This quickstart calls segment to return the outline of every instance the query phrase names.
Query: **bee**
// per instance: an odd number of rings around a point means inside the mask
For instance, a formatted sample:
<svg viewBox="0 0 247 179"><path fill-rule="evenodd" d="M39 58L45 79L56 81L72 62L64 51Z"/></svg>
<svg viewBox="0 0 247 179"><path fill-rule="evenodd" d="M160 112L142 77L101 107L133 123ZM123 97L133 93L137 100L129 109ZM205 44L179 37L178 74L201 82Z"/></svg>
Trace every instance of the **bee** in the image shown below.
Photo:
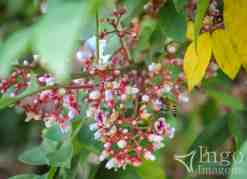
<svg viewBox="0 0 247 179"><path fill-rule="evenodd" d="M177 115L177 105L175 100L170 99L167 97L165 97L164 102L165 106L165 110L166 112L170 112L172 115L176 117Z"/></svg>

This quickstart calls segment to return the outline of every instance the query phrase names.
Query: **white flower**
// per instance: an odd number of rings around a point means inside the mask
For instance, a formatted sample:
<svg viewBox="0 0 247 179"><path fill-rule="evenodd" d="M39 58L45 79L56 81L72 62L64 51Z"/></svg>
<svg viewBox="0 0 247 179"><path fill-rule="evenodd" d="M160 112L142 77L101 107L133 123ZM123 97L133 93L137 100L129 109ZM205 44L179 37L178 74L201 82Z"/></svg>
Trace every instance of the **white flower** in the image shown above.
<svg viewBox="0 0 247 179"><path fill-rule="evenodd" d="M25 61L24 59L23 64L25 66L29 65L29 63L26 59Z"/></svg>
<svg viewBox="0 0 247 179"><path fill-rule="evenodd" d="M76 116L76 114L74 110L70 110L68 113L69 118L72 119Z"/></svg>
<svg viewBox="0 0 247 179"><path fill-rule="evenodd" d="M97 41L96 36L93 36L87 40L86 41L84 46L88 49L92 51L94 54L96 51L96 45L97 47L96 43L96 39Z"/></svg>
<svg viewBox="0 0 247 179"><path fill-rule="evenodd" d="M126 94L122 94L121 96L121 100L124 101L127 99L127 95Z"/></svg>
<svg viewBox="0 0 247 179"><path fill-rule="evenodd" d="M148 66L148 70L151 72L157 71L156 70L157 64L153 63L152 63Z"/></svg>
<svg viewBox="0 0 247 179"><path fill-rule="evenodd" d="M158 110L160 110L162 108L163 104L161 100L157 99L158 100L155 100L153 104L155 109Z"/></svg>
<svg viewBox="0 0 247 179"><path fill-rule="evenodd" d="M167 51L172 54L176 53L177 49L175 45L173 44L171 44L167 46Z"/></svg>
<svg viewBox="0 0 247 179"><path fill-rule="evenodd" d="M117 144L120 149L122 149L126 147L127 143L125 140L120 140L120 142L119 140Z"/></svg>
<svg viewBox="0 0 247 179"><path fill-rule="evenodd" d="M125 134L128 133L128 129L123 129L123 133Z"/></svg>
<svg viewBox="0 0 247 179"><path fill-rule="evenodd" d="M94 113L93 112L93 111L89 109L89 110L86 111L86 115L88 118L92 118Z"/></svg>
<svg viewBox="0 0 247 179"><path fill-rule="evenodd" d="M134 87L128 86L126 92L128 95L133 95L137 94L140 90L138 88Z"/></svg>
<svg viewBox="0 0 247 179"><path fill-rule="evenodd" d="M172 86L168 84L165 84L162 89L164 93L168 93L172 90Z"/></svg>
<svg viewBox="0 0 247 179"><path fill-rule="evenodd" d="M38 80L43 83L46 83L47 86L51 86L55 84L55 78L53 77L49 77L41 76L43 77L39 77Z"/></svg>
<svg viewBox="0 0 247 179"><path fill-rule="evenodd" d="M64 133L68 133L69 132L71 128L70 125L66 124L61 124L63 125L60 125L61 132Z"/></svg>
<svg viewBox="0 0 247 179"><path fill-rule="evenodd" d="M112 135L116 133L117 131L117 129L115 125L110 129L109 133Z"/></svg>
<svg viewBox="0 0 247 179"><path fill-rule="evenodd" d="M151 160L152 161L156 160L156 157L149 151L145 151L144 154L144 158L147 160Z"/></svg>
<svg viewBox="0 0 247 179"><path fill-rule="evenodd" d="M100 92L96 90L94 91L92 91L89 95L89 99L94 100L96 100L100 98Z"/></svg>
<svg viewBox="0 0 247 179"><path fill-rule="evenodd" d="M131 89L132 94L137 94L140 90L139 89L134 87L134 88Z"/></svg>
<svg viewBox="0 0 247 179"><path fill-rule="evenodd" d="M90 54L90 51L86 50L83 51L79 50L76 54L77 60L81 62L84 62L89 59L93 56L91 52Z"/></svg>
<svg viewBox="0 0 247 179"><path fill-rule="evenodd" d="M108 101L112 101L113 99L113 95L111 90L106 90L105 93L105 100Z"/></svg>
<svg viewBox="0 0 247 179"><path fill-rule="evenodd" d="M112 55L101 55L100 57L102 61L101 61L103 64L107 64L108 63L111 56Z"/></svg>
<svg viewBox="0 0 247 179"><path fill-rule="evenodd" d="M182 94L180 95L179 96L179 101L183 102L184 103L188 103L189 102L189 98L187 94Z"/></svg>
<svg viewBox="0 0 247 179"><path fill-rule="evenodd" d="M175 133L175 128L170 128L168 131L168 136L169 138L173 138Z"/></svg>
<svg viewBox="0 0 247 179"><path fill-rule="evenodd" d="M25 120L27 122L28 122L33 119L36 120L41 120L41 116L31 112L29 112L26 114L27 116Z"/></svg>
<svg viewBox="0 0 247 179"><path fill-rule="evenodd" d="M151 99L150 98L148 95L143 95L142 97L142 101L147 102Z"/></svg>
<svg viewBox="0 0 247 179"><path fill-rule="evenodd" d="M102 63L102 64L106 64L109 62L109 58L112 56L109 54L104 54L107 43L106 40L102 39L103 40L99 40L99 45L100 59ZM88 49L94 54L96 54L97 48L97 42L96 44L97 39L96 36L92 36L92 37L88 39L85 43L84 47L87 49Z"/></svg>
<svg viewBox="0 0 247 179"><path fill-rule="evenodd" d="M115 81L113 83L113 89L118 89L119 87L119 83Z"/></svg>
<svg viewBox="0 0 247 179"><path fill-rule="evenodd" d="M101 135L100 131L96 131L94 134L94 138L97 140L100 139Z"/></svg>
<svg viewBox="0 0 247 179"><path fill-rule="evenodd" d="M148 137L148 139L152 142L158 143L162 142L164 138L162 136L153 134L150 134Z"/></svg>
<svg viewBox="0 0 247 179"><path fill-rule="evenodd" d="M89 129L92 131L94 131L98 129L97 123L94 123L89 125Z"/></svg>
<svg viewBox="0 0 247 179"><path fill-rule="evenodd" d="M43 14L47 13L48 7L48 3L47 2L43 2L42 4L41 2L40 10Z"/></svg>
<svg viewBox="0 0 247 179"><path fill-rule="evenodd" d="M154 143L153 145L155 150L157 150L163 148L165 146L164 143L160 142L162 143Z"/></svg>
<svg viewBox="0 0 247 179"><path fill-rule="evenodd" d="M144 110L140 113L140 117L143 119L149 118L151 116L151 112L150 114L146 109Z"/></svg>
<svg viewBox="0 0 247 179"><path fill-rule="evenodd" d="M111 143L107 142L109 143L105 143L104 146L105 149L109 149L111 147Z"/></svg>
<svg viewBox="0 0 247 179"><path fill-rule="evenodd" d="M102 151L101 155L99 156L99 160L102 161L103 161L110 155L105 151L106 150Z"/></svg>
<svg viewBox="0 0 247 179"><path fill-rule="evenodd" d="M111 169L117 167L117 163L115 159L113 159L109 160L106 164L106 167L107 169Z"/></svg>
<svg viewBox="0 0 247 179"><path fill-rule="evenodd" d="M151 72L156 72L160 70L161 68L161 64L159 63L152 63L148 66L148 70Z"/></svg>
<svg viewBox="0 0 247 179"><path fill-rule="evenodd" d="M54 123L54 121L52 120L46 120L45 122L45 126L48 128L52 127Z"/></svg>

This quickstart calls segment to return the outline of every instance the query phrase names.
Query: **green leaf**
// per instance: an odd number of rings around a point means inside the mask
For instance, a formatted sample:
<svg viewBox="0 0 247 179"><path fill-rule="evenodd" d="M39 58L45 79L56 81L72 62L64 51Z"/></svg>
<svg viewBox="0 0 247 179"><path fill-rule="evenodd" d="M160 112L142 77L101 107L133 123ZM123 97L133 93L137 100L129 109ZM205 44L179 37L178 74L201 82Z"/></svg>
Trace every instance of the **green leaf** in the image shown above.
<svg viewBox="0 0 247 179"><path fill-rule="evenodd" d="M46 179L46 176L44 176L46 175L42 176L31 174L22 174L24 175L19 175L12 177L8 178L11 179Z"/></svg>
<svg viewBox="0 0 247 179"><path fill-rule="evenodd" d="M236 97L230 95L226 93L212 90L209 90L208 93L208 95L212 97L220 104L230 108L234 110L242 110L244 109L244 105L241 100Z"/></svg>
<svg viewBox="0 0 247 179"><path fill-rule="evenodd" d="M247 152L247 141L245 141L245 142L242 146L240 150L237 152L237 156L234 161L232 167L232 171L230 177L229 175L229 179L246 179L247 177L247 170L246 172L247 164L247 158L246 160Z"/></svg>
<svg viewBox="0 0 247 179"><path fill-rule="evenodd" d="M169 1L160 11L159 15L160 15L159 21L164 31L167 36L168 37L176 41L180 42L184 42L186 39L186 31L187 27L186 18L185 14L176 12L176 9L173 4Z"/></svg>
<svg viewBox="0 0 247 179"><path fill-rule="evenodd" d="M17 102L17 98L7 96L3 95L0 99L0 109L5 109L3 108L9 107L16 102Z"/></svg>
<svg viewBox="0 0 247 179"><path fill-rule="evenodd" d="M114 35L111 35L107 40L107 45L104 51L105 54L111 54L111 55L117 51L121 46L120 41L118 37L119 36Z"/></svg>
<svg viewBox="0 0 247 179"><path fill-rule="evenodd" d="M246 128L247 126L247 122L245 118L245 114L242 114L238 112L231 112L233 113L229 113L229 119L228 126L230 131L234 138L236 144L236 148L239 149L244 142L247 136L247 132Z"/></svg>
<svg viewBox="0 0 247 179"><path fill-rule="evenodd" d="M45 165L49 163L49 162L44 151L43 151L41 147L36 147L32 149L24 152L21 156L20 154L19 160L24 163L26 164L33 165Z"/></svg>
<svg viewBox="0 0 247 179"><path fill-rule="evenodd" d="M124 21L125 23L129 23L133 18L138 16L139 15L143 12L144 6L148 1L149 0L140 0L136 1L130 0L121 0L121 3L123 3L125 7L126 5L127 11L127 12L124 17Z"/></svg>
<svg viewBox="0 0 247 179"><path fill-rule="evenodd" d="M197 40L201 30L203 24L203 20L208 8L209 4L210 1L208 0L199 0L197 4L196 14L195 19L194 36L195 42L197 45Z"/></svg>
<svg viewBox="0 0 247 179"><path fill-rule="evenodd" d="M47 138L43 138L43 140L40 146L42 150L46 155L50 153L55 152L57 150L58 142L51 140Z"/></svg>
<svg viewBox="0 0 247 179"><path fill-rule="evenodd" d="M53 125L52 127L45 129L44 128L43 134L43 138L45 138L58 142L65 140L66 136L67 137L66 133L62 133L61 130L58 125Z"/></svg>
<svg viewBox="0 0 247 179"><path fill-rule="evenodd" d="M25 8L26 0L21 0L17 1L13 0L8 0L7 3L7 7L8 11L7 9L9 15L11 16L15 15Z"/></svg>
<svg viewBox="0 0 247 179"><path fill-rule="evenodd" d="M139 175L141 179L163 179L167 178L165 176L164 169L162 169L160 163L159 165L158 161L144 161L142 165L141 166L136 168L136 171L138 175Z"/></svg>
<svg viewBox="0 0 247 179"><path fill-rule="evenodd" d="M219 110L219 106L216 101L212 98L209 98L200 108L200 116L202 117L202 121L205 126L207 126L211 122L216 119L219 118L220 115Z"/></svg>
<svg viewBox="0 0 247 179"><path fill-rule="evenodd" d="M174 5L177 11L180 12L186 9L185 8L185 7L188 1L189 0L173 0Z"/></svg>
<svg viewBox="0 0 247 179"><path fill-rule="evenodd" d="M50 11L54 10L55 9L63 3L66 1L62 0L48 0L47 3L47 12L50 13Z"/></svg>
<svg viewBox="0 0 247 179"><path fill-rule="evenodd" d="M71 166L71 162L73 155L73 146L71 142L70 141L66 141L58 150L52 153L49 153L47 156L49 160L51 165L57 167L61 167L70 168Z"/></svg>
<svg viewBox="0 0 247 179"><path fill-rule="evenodd" d="M148 49L151 45L150 41L151 39L152 34L155 30L157 23L157 22L154 18L148 17L146 17L142 22L140 28L139 39L137 47L137 53L139 53L141 51Z"/></svg>
<svg viewBox="0 0 247 179"><path fill-rule="evenodd" d="M16 64L17 64L18 60L22 57L30 50L32 37L32 29L28 28L27 29L15 32L0 46L1 47L0 52L0 78L6 78L10 74L12 66Z"/></svg>
<svg viewBox="0 0 247 179"><path fill-rule="evenodd" d="M45 16L35 28L35 48L37 52L41 55L41 64L52 73L53 73L59 82L68 80L71 73L72 66L73 62L73 54L79 44L80 33L83 27L86 23L90 21L89 11L92 9L85 3L63 3L62 5L56 8Z"/></svg>
<svg viewBox="0 0 247 179"><path fill-rule="evenodd" d="M79 133L78 138L78 142L80 143L81 147L91 152L93 152L97 154L99 154L102 148L102 147L101 143L94 139L94 134L93 132L89 130L89 122L88 124L84 124Z"/></svg>

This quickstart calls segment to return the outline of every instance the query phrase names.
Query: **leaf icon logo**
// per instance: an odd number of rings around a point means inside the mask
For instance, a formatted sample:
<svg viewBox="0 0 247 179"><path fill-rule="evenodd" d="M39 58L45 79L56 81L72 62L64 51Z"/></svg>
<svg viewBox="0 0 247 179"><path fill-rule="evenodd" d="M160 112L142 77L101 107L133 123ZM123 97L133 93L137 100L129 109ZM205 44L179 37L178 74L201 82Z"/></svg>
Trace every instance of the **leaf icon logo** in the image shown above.
<svg viewBox="0 0 247 179"><path fill-rule="evenodd" d="M186 169L188 172L188 173L192 173L194 170L193 165L193 161L196 154L196 151L195 150L189 153L190 154L182 155L174 155L174 159L181 163ZM188 160L189 161L188 165L186 162L184 162Z"/></svg>

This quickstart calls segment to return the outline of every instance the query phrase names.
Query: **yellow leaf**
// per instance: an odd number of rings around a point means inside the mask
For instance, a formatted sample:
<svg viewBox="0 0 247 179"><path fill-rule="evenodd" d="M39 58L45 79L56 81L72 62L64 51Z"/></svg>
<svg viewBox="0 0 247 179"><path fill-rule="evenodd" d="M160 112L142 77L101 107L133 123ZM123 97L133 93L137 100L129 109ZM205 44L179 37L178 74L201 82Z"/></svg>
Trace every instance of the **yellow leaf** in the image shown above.
<svg viewBox="0 0 247 179"><path fill-rule="evenodd" d="M186 35L187 39L192 40L193 40L194 36L194 23L191 21L190 20L187 24L187 30Z"/></svg>
<svg viewBox="0 0 247 179"><path fill-rule="evenodd" d="M186 51L184 61L184 70L187 81L189 90L191 90L197 85L200 83L204 76L209 63L211 58L212 50L210 34L209 33L205 33L201 35L200 35L198 39L197 45L197 49L195 49L195 42L191 43Z"/></svg>
<svg viewBox="0 0 247 179"><path fill-rule="evenodd" d="M231 42L233 43L233 47L234 49L239 55L243 64L247 64L247 34L246 36L247 28L247 0L224 0L224 21L225 27L227 34L230 38Z"/></svg>
<svg viewBox="0 0 247 179"><path fill-rule="evenodd" d="M243 66L246 71L247 71L247 65L245 63Z"/></svg>
<svg viewBox="0 0 247 179"><path fill-rule="evenodd" d="M231 42L227 37L225 30L216 30L212 35L212 45L213 53L219 66L225 74L226 74L232 79L234 79L239 71L241 65L241 61L238 55L235 50L234 50Z"/></svg>

